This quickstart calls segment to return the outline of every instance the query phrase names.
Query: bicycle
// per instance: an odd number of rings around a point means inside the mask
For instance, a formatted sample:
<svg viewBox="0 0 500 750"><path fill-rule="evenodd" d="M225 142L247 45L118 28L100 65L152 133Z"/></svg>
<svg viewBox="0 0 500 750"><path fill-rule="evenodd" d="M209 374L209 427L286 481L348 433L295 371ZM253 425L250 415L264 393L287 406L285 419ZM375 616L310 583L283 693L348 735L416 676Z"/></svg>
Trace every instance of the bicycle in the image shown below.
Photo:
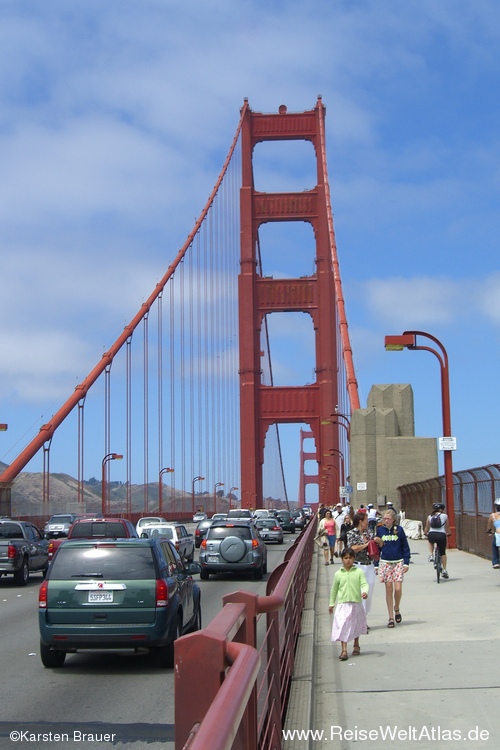
<svg viewBox="0 0 500 750"><path fill-rule="evenodd" d="M440 582L440 578L442 574L443 570L441 555L437 543L434 546L434 567L436 571L436 576L438 585Z"/></svg>

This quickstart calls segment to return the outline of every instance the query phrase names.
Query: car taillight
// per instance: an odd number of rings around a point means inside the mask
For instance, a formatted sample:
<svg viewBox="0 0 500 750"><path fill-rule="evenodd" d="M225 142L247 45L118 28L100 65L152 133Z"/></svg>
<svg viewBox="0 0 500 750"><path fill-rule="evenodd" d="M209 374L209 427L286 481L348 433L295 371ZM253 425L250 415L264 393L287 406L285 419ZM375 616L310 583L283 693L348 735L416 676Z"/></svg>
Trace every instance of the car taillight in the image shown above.
<svg viewBox="0 0 500 750"><path fill-rule="evenodd" d="M166 581L163 579L157 579L156 584L156 607L166 607L168 602L168 589Z"/></svg>
<svg viewBox="0 0 500 750"><path fill-rule="evenodd" d="M16 546L9 544L8 547L8 559L13 559L17 557L18 550L17 550Z"/></svg>
<svg viewBox="0 0 500 750"><path fill-rule="evenodd" d="M48 580L44 580L41 585L39 589L39 608L47 608L47 604Z"/></svg>
<svg viewBox="0 0 500 750"><path fill-rule="evenodd" d="M201 530L197 529L195 531L195 536L200 536L200 531Z"/></svg>
<svg viewBox="0 0 500 750"><path fill-rule="evenodd" d="M207 545L206 540L207 539L203 539L200 546L201 548L205 549Z"/></svg>
<svg viewBox="0 0 500 750"><path fill-rule="evenodd" d="M281 530L280 529L280 527L278 526L274 526L272 530L277 531Z"/></svg>
<svg viewBox="0 0 500 750"><path fill-rule="evenodd" d="M258 548L259 544L258 540L256 539L252 539L252 548Z"/></svg>
<svg viewBox="0 0 500 750"><path fill-rule="evenodd" d="M48 551L49 559L53 556L54 552L54 548L55 546L53 541L50 541L48 547Z"/></svg>

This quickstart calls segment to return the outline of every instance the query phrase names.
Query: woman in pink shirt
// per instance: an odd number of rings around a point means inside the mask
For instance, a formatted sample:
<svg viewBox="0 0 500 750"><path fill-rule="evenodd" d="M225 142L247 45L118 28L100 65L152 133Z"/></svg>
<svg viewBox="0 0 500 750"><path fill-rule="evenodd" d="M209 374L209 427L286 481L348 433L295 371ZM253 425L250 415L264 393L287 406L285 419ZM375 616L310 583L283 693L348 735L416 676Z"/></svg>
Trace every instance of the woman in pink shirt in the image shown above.
<svg viewBox="0 0 500 750"><path fill-rule="evenodd" d="M325 565L334 564L334 550L336 539L336 523L333 517L331 510L327 510L324 517L319 524L318 533L323 535L323 547L325 559Z"/></svg>

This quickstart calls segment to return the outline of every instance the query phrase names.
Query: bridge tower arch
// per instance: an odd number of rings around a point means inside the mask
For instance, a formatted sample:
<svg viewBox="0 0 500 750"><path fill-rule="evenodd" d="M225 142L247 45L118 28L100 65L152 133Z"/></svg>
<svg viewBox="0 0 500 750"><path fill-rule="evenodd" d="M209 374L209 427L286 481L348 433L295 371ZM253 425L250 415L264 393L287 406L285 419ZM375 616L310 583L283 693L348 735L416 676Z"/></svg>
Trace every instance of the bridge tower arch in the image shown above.
<svg viewBox="0 0 500 750"><path fill-rule="evenodd" d="M321 144L320 129L324 129L325 109L320 98L313 110L290 114L283 104L276 114L256 113L247 107L242 126L242 183L240 203L241 232L239 288L240 406L241 428L241 494L243 507L261 507L263 496L263 470L265 437L269 426L276 423L306 423L314 437L318 472L317 479L319 502L337 502L341 480L338 431L330 419L339 405L338 360L340 347L337 338L337 315L336 292L329 231L325 166ZM299 386L271 386L262 384L261 368L261 331L264 317L271 312L298 312L308 313L313 321L315 344L315 383ZM262 192L254 189L253 168L253 152L257 143L280 140L306 140L312 143L316 160L317 183L312 189L299 192ZM299 278L265 278L259 273L258 254L259 228L264 222L309 222L312 226L315 244L315 271L313 275Z"/></svg>

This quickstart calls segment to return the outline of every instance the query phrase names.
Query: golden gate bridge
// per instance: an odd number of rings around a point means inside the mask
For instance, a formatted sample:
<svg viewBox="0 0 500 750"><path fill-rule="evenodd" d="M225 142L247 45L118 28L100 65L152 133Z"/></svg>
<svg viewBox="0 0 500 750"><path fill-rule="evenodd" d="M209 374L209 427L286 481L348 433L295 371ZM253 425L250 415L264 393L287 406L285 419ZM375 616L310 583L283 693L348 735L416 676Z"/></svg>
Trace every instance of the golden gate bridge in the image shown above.
<svg viewBox="0 0 500 750"><path fill-rule="evenodd" d="M37 457L44 473L41 516L50 505L50 468L64 451L66 471L77 477L75 503L85 505L85 473L95 473L95 466L102 467L103 511L110 510L109 480L112 461L123 457L125 474L123 507L113 507L121 512L151 511L162 504L162 487L168 473L168 499L184 515L194 503L194 482L204 480L207 486L239 490L242 507L260 507L269 493L288 503L288 493L304 504L306 484L317 487L313 502L336 502L349 474L349 416L359 403L334 231L326 155L324 106L320 96L312 110L291 113L283 104L276 113L254 113L245 100L230 149L210 197L185 242L146 301L87 376L0 476L0 511L10 513L12 488L17 476ZM273 314L299 313L308 315L314 338L314 381L297 385L275 385L268 318ZM310 161L315 168L316 183L299 192L264 192L255 181L254 156L263 143L300 140L311 144ZM266 243L260 230L265 225L303 222L310 230L314 251L310 276L276 278L266 275ZM302 424L302 436L313 438L314 448L306 453L297 445L300 478L299 489L286 486L279 429L282 424ZM316 461L317 471L305 474L305 459ZM301 358L301 340L297 337L294 355ZM138 507L135 487L141 486L143 497ZM160 486L159 500L150 488Z"/></svg>

